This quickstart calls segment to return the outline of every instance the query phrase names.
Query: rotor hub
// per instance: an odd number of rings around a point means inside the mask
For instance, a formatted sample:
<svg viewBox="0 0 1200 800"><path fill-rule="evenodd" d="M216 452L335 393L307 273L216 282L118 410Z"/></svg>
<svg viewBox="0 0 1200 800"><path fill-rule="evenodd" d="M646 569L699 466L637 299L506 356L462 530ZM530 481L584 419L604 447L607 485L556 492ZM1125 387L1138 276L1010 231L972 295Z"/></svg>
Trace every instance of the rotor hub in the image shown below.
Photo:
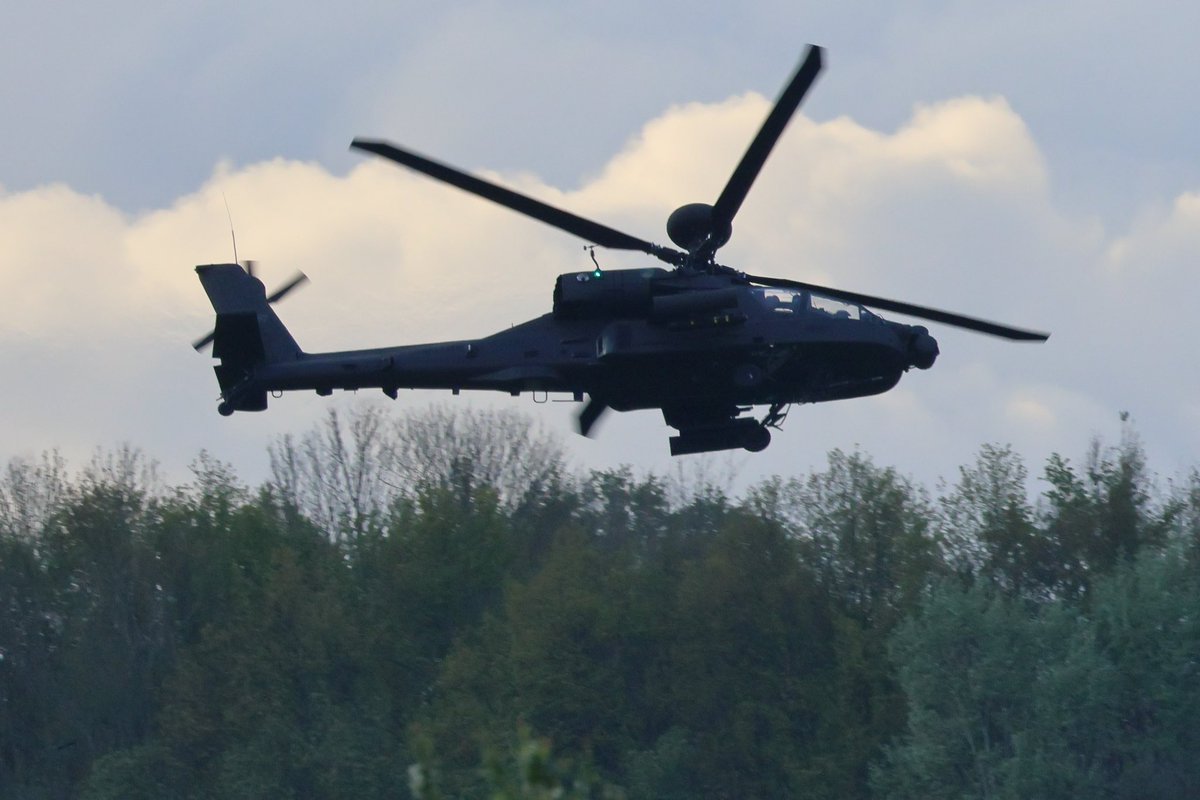
<svg viewBox="0 0 1200 800"><path fill-rule="evenodd" d="M732 225L728 222L719 221L715 218L713 206L705 203L691 203L678 208L669 216L666 226L669 237L675 244L692 254L708 241L713 240L713 251L729 241L732 231Z"/></svg>

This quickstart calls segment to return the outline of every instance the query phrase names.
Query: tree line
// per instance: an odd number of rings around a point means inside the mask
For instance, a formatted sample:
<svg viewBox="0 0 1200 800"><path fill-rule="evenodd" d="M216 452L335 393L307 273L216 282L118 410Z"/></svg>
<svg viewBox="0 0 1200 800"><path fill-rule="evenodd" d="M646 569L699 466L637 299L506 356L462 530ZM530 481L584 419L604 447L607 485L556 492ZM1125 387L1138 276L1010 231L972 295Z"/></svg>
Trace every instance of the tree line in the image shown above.
<svg viewBox="0 0 1200 800"><path fill-rule="evenodd" d="M1097 442L1077 461L1052 455L1034 483L1022 458L1005 446L985 445L953 482L930 490L860 452L833 451L819 472L764 481L734 496L719 475L638 476L627 469L581 472L570 468L558 441L520 414L433 408L394 419L368 407L333 413L310 432L271 445L271 479L252 489L229 466L201 453L186 485L165 486L148 457L130 447L102 454L75 473L56 454L10 461L0 477L0 798L380 797L865 798L1200 797L1200 524L1200 472L1161 484L1128 424L1115 446Z"/></svg>

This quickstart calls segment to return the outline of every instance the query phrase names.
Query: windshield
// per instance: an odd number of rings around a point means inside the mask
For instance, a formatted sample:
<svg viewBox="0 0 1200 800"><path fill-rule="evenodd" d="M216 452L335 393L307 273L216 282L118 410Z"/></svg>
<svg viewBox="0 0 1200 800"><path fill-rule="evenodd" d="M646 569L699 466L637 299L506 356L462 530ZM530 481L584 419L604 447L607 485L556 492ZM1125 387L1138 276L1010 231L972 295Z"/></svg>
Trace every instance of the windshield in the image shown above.
<svg viewBox="0 0 1200 800"><path fill-rule="evenodd" d="M811 305L814 310L839 318L859 319L867 312L860 306L820 295L815 294L811 296Z"/></svg>
<svg viewBox="0 0 1200 800"><path fill-rule="evenodd" d="M800 290L793 289L756 287L753 291L762 304L772 312L782 314L799 314L808 309L808 293Z"/></svg>
<svg viewBox="0 0 1200 800"><path fill-rule="evenodd" d="M755 287L753 291L755 295L764 306L773 313L782 315L803 313L813 311L833 318L858 320L862 319L879 320L879 317L863 306L800 289Z"/></svg>

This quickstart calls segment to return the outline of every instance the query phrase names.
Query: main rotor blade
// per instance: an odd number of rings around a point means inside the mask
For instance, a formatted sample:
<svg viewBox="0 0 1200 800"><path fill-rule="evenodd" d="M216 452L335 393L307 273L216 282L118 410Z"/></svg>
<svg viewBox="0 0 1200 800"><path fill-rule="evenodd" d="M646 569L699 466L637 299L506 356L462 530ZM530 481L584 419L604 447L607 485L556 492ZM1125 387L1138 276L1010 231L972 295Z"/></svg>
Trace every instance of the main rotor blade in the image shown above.
<svg viewBox="0 0 1200 800"><path fill-rule="evenodd" d="M1011 340L1030 341L1044 341L1049 338L1049 334L1026 330L954 313L885 298L825 287L813 284L785 279L745 275L750 282L766 286L807 290L833 298L954 326Z"/></svg>
<svg viewBox="0 0 1200 800"><path fill-rule="evenodd" d="M739 163L713 207L713 222L719 226L730 226L767 158L788 123L822 68L822 47L810 45L803 60L777 100L775 105Z"/></svg>
<svg viewBox="0 0 1200 800"><path fill-rule="evenodd" d="M350 147L379 155L432 177L541 221L603 247L615 249L638 250L655 256L668 263L678 265L684 261L684 253L646 241L555 207L471 175L454 168L383 141L355 138Z"/></svg>

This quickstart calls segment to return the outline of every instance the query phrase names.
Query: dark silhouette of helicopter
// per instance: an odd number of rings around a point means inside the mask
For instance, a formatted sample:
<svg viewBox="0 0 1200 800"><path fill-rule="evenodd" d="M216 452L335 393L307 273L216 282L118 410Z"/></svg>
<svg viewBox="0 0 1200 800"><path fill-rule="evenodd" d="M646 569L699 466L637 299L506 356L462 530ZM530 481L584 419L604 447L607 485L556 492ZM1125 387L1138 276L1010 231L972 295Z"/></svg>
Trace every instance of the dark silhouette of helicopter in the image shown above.
<svg viewBox="0 0 1200 800"><path fill-rule="evenodd" d="M262 283L236 263L196 267L217 315L213 333L196 343L197 349L212 341L221 395L219 413L265 410L268 392L378 388L394 399L399 388L555 392L590 398L577 419L585 436L605 410L661 409L667 424L679 432L669 440L672 455L735 448L762 451L792 404L830 401L879 394L892 388L909 368L929 369L940 351L926 327L888 321L869 311L870 307L1015 340L1045 341L1047 335L903 302L785 279L750 275L714 262L716 251L730 239L733 219L772 149L822 67L822 49L811 45L715 203L686 204L669 215L666 232L679 249L654 244L547 204L380 140L354 139L352 147L381 156L580 237L598 247L642 251L673 267L574 272L557 277L550 313L482 339L316 354L304 353L269 306L301 282L302 275L268 298ZM760 419L751 415L756 405L767 409Z"/></svg>

